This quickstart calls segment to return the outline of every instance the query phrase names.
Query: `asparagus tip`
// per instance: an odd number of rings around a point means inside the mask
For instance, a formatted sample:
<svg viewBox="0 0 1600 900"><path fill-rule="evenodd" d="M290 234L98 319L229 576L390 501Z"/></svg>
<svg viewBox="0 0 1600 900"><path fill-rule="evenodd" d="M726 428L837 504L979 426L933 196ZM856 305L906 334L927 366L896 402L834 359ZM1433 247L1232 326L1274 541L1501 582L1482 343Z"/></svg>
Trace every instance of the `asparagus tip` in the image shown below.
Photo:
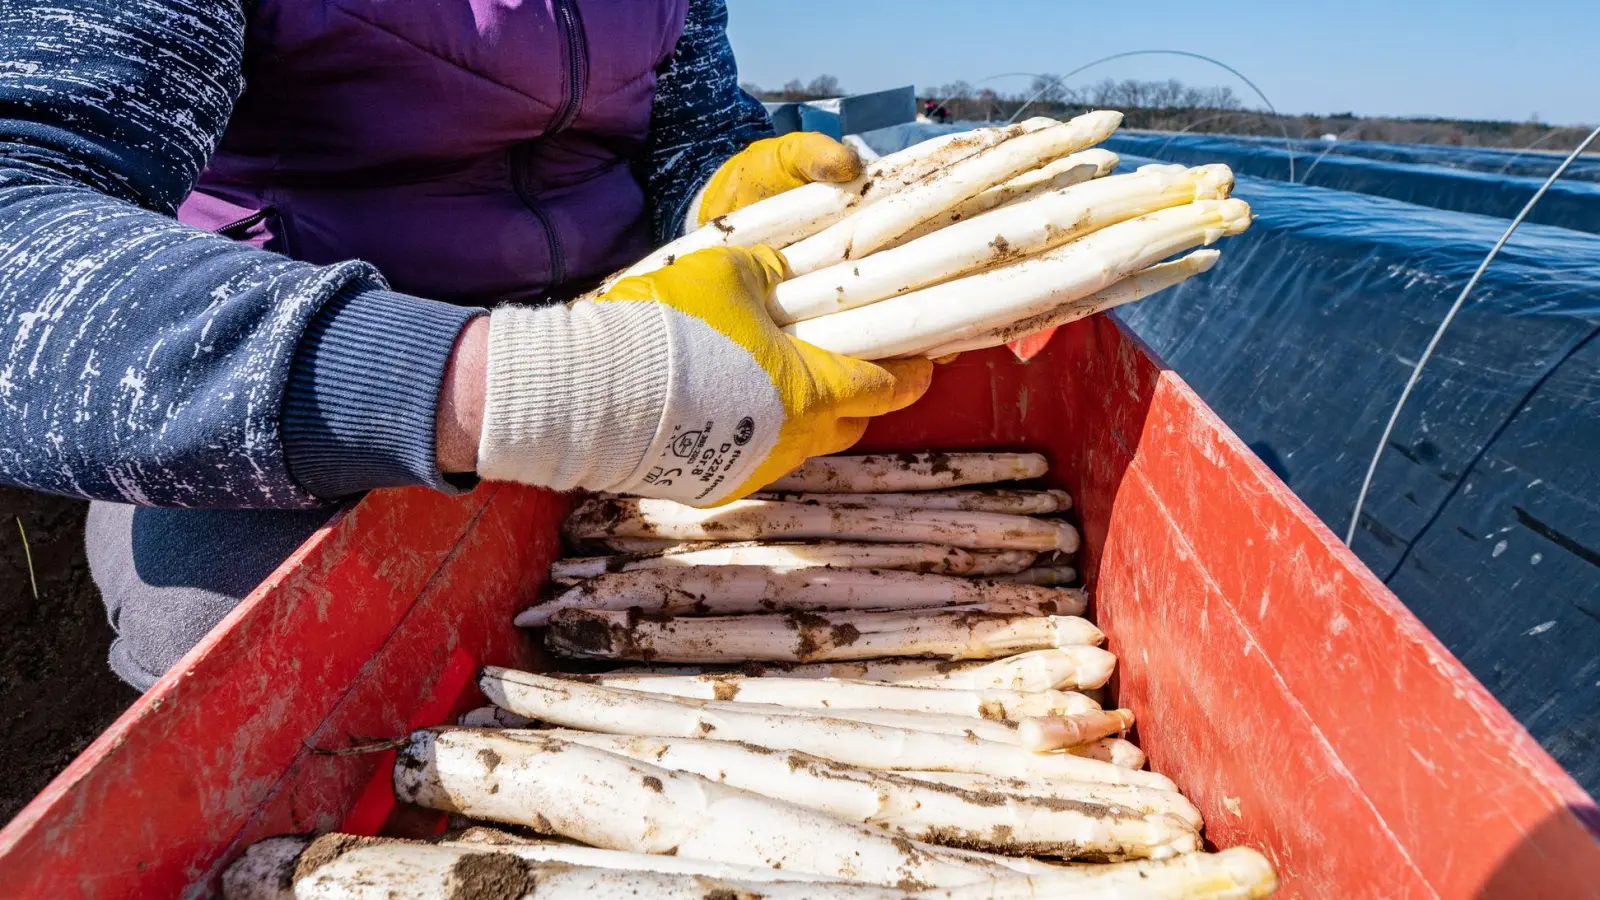
<svg viewBox="0 0 1600 900"><path fill-rule="evenodd" d="M1253 222L1254 218L1249 205L1243 200L1232 198L1220 202L1219 212L1223 221L1223 234L1231 236L1240 234L1247 230Z"/></svg>
<svg viewBox="0 0 1600 900"><path fill-rule="evenodd" d="M1212 249L1202 249L1190 253L1183 259L1192 274L1200 274L1210 270L1220 258L1222 252Z"/></svg>
<svg viewBox="0 0 1600 900"><path fill-rule="evenodd" d="M1056 550L1065 553L1073 553L1079 549L1081 541L1080 536L1076 528L1067 523L1062 523L1057 527L1056 540Z"/></svg>
<svg viewBox="0 0 1600 900"><path fill-rule="evenodd" d="M1278 889L1278 878L1270 862L1259 852L1249 847L1236 847L1224 850L1217 854L1216 859L1235 883L1247 889L1249 898L1266 898Z"/></svg>
<svg viewBox="0 0 1600 900"><path fill-rule="evenodd" d="M1229 197L1234 185L1234 174L1229 166L1222 164L1210 164L1190 168L1189 173L1196 183L1195 199L1224 199Z"/></svg>

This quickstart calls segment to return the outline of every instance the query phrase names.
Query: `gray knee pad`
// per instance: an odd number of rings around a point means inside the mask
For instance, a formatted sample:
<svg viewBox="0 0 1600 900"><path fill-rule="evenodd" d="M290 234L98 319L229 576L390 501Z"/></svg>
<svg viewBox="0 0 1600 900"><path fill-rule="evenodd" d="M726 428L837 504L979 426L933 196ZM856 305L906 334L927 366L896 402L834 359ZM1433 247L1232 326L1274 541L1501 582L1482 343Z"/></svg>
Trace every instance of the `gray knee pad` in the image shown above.
<svg viewBox="0 0 1600 900"><path fill-rule="evenodd" d="M102 593L112 628L117 634L110 651L110 666L122 679L145 691L337 510L332 508L286 511L161 509L99 502L92 503L84 532L92 577Z"/></svg>

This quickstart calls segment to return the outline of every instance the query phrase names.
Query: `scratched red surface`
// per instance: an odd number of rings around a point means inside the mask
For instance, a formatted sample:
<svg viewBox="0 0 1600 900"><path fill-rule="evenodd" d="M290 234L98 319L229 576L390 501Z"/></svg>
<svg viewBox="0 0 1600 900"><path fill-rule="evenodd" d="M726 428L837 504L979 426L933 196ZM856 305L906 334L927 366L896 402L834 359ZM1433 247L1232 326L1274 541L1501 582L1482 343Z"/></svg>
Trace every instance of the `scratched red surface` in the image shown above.
<svg viewBox="0 0 1600 900"><path fill-rule="evenodd" d="M1600 846L1582 821L1594 804L1428 633L1238 441L1182 383L1106 317L1068 325L1029 363L1003 349L968 355L943 368L927 401L875 424L863 447L882 449L1034 448L1052 456L1055 480L1073 490L1086 541L1080 564L1094 588L1096 613L1125 664L1113 687L1140 716L1137 736L1157 769L1170 773L1203 809L1215 845L1251 844L1272 856L1286 877L1285 897L1600 897ZM475 698L469 674L483 662L539 665L508 616L539 589L568 500L542 492L491 485L460 499L413 491L378 492L311 540L172 673L130 710L0 834L0 897L132 898L206 895L236 849L264 835L337 827L365 831L425 831L437 822L394 807L385 784L392 753L335 756L318 753L443 720Z"/></svg>

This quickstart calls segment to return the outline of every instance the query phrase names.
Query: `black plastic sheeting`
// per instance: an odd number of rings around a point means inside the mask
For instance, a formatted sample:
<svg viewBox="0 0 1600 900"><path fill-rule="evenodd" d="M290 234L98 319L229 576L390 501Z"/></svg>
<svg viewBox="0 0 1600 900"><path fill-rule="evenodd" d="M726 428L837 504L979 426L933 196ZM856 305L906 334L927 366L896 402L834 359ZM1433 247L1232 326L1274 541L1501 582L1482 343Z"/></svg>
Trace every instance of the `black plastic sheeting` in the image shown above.
<svg viewBox="0 0 1600 900"><path fill-rule="evenodd" d="M1526 224L1498 256L1438 347L1395 428L1367 501L1354 545L1356 552L1591 793L1600 792L1600 338L1600 236ZM1214 271L1119 313L1338 534L1344 534L1366 465L1411 369L1442 317L1504 228L1504 220L1434 210L1382 198L1242 177L1234 195L1249 201L1259 218L1247 234L1226 241Z"/></svg>
<svg viewBox="0 0 1600 900"><path fill-rule="evenodd" d="M1446 210L1475 213L1509 219L1517 215L1547 178L1469 170L1428 163L1391 162L1329 153L1323 157L1297 149L1292 153L1294 180L1306 184L1375 195ZM1118 132L1103 144L1117 153L1141 155L1184 164L1227 163L1239 174L1289 181L1291 153L1281 142L1245 141L1208 135ZM1527 221L1591 232L1600 233L1600 183L1572 179L1566 174L1551 186Z"/></svg>
<svg viewBox="0 0 1600 900"><path fill-rule="evenodd" d="M1554 171L1570 150L1570 146L1560 151L1537 148L1523 150L1345 140L1286 139L1278 137L1228 135L1229 139L1289 148L1297 154L1351 156L1390 162L1424 164L1496 174L1527 176L1543 180ZM1600 156L1592 153L1578 158L1562 177L1577 181L1600 182Z"/></svg>
<svg viewBox="0 0 1600 900"><path fill-rule="evenodd" d="M1529 223L1502 250L1438 347L1403 413L1381 462L1353 549L1590 792L1600 792L1600 236ZM1247 234L1225 240L1217 268L1161 295L1117 311L1336 533L1343 535L1371 453L1407 378L1438 323L1506 225L1505 219L1440 210L1376 196L1240 176L1235 194L1251 203L1259 219ZM883 153L954 128L902 126L862 137ZM1123 170L1153 160L1128 155Z"/></svg>

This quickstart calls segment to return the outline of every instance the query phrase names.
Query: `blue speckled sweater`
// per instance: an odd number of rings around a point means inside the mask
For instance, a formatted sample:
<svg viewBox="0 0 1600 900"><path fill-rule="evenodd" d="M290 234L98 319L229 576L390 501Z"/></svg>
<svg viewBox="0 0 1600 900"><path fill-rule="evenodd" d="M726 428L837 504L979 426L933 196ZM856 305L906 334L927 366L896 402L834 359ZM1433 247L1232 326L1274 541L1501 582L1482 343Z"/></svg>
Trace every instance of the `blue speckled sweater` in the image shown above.
<svg viewBox="0 0 1600 900"><path fill-rule="evenodd" d="M0 482L93 498L166 506L303 507L374 487L422 484L448 489L434 461L434 408L445 364L459 330L479 309L393 291L380 266L354 261L317 265L181 224L173 217L222 139L251 67L251 21L237 0L0 0ZM647 136L635 144L593 126L595 144L629 161L642 188L654 241L673 237L694 192L730 154L771 131L761 106L738 88L722 0L690 0L680 36L656 71ZM408 97L408 103L462 102L452 97ZM590 25L589 52L601 40Z"/></svg>

